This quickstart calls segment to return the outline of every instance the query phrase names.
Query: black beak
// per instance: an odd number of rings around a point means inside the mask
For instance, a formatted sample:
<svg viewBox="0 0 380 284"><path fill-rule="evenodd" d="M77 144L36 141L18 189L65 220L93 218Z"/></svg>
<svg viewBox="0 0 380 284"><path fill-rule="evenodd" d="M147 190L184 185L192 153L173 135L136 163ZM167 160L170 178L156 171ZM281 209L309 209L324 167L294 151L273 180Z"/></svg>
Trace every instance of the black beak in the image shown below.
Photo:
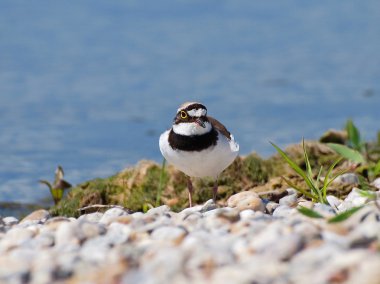
<svg viewBox="0 0 380 284"><path fill-rule="evenodd" d="M203 121L199 118L198 117L195 121L198 125L204 128L206 127L205 123L203 122L205 121Z"/></svg>

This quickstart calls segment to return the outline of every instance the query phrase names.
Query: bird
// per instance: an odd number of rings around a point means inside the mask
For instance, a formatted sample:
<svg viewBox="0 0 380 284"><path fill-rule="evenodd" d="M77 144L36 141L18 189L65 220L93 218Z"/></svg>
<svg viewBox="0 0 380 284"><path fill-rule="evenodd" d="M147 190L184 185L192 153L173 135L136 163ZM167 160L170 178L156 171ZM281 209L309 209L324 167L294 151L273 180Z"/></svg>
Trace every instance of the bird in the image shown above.
<svg viewBox="0 0 380 284"><path fill-rule="evenodd" d="M239 152L239 144L235 141L234 137L220 121L208 115L206 106L198 102L186 102L179 107L173 121L172 127L161 134L159 140L159 148L164 158L171 164L187 176L187 186L188 190L189 206L192 207L192 203L193 187L191 179L193 177L198 178L209 177L213 178L215 182L213 188L213 200L216 202L218 188L218 177L235 159Z"/></svg>

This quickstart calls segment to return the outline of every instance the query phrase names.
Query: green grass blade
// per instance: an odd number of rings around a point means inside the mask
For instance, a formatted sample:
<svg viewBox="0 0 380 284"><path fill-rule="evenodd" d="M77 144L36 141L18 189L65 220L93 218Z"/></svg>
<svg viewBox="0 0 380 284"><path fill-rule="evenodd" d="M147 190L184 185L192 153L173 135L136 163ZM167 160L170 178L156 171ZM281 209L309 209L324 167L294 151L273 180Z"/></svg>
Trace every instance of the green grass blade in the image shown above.
<svg viewBox="0 0 380 284"><path fill-rule="evenodd" d="M368 198L372 200L377 198L377 196L375 192L367 190L358 190L358 193L362 196Z"/></svg>
<svg viewBox="0 0 380 284"><path fill-rule="evenodd" d="M323 172L323 166L321 166L318 173L316 181L316 187L319 188L319 186L322 170Z"/></svg>
<svg viewBox="0 0 380 284"><path fill-rule="evenodd" d="M313 174L311 168L310 162L308 156L305 145L305 142L303 138L302 140L302 144L304 155L305 165L306 163L307 175L310 177L308 178L312 178Z"/></svg>
<svg viewBox="0 0 380 284"><path fill-rule="evenodd" d="M348 172L349 170L350 169L346 169L342 170L339 172L329 180L329 181L326 188L338 177Z"/></svg>
<svg viewBox="0 0 380 284"><path fill-rule="evenodd" d="M373 172L375 177L380 174L380 159L375 166Z"/></svg>
<svg viewBox="0 0 380 284"><path fill-rule="evenodd" d="M332 171L335 167L343 158L338 158L328 169L328 170L325 176L324 183L322 189L324 198L326 198L326 193L328 185L339 175L335 176L335 178L330 180L329 177L330 176Z"/></svg>
<svg viewBox="0 0 380 284"><path fill-rule="evenodd" d="M341 222L346 220L350 217L355 213L364 207L365 206L357 206L359 207L354 207L342 213L338 214L337 215L333 217L328 220L328 223L336 223Z"/></svg>
<svg viewBox="0 0 380 284"><path fill-rule="evenodd" d="M300 206L297 208L298 212L299 212L304 215L311 218L325 218L322 215L317 212L313 210L303 206Z"/></svg>
<svg viewBox="0 0 380 284"><path fill-rule="evenodd" d="M291 167L297 173L303 178L309 187L311 189L315 188L314 187L313 183L311 182L309 178L305 173L295 162L291 160L289 156L276 145L274 143L270 142L272 145L278 152L283 158Z"/></svg>
<svg viewBox="0 0 380 284"><path fill-rule="evenodd" d="M347 120L346 129L348 135L348 139L352 147L356 150L360 151L362 146L360 135L360 133L357 127L356 127L351 119Z"/></svg>
<svg viewBox="0 0 380 284"><path fill-rule="evenodd" d="M331 143L327 143L328 146L333 150L343 157L354 162L359 163L364 163L365 161L365 159L362 154L355 150L349 148L349 147L339 144Z"/></svg>
<svg viewBox="0 0 380 284"><path fill-rule="evenodd" d="M314 198L315 198L314 196L305 190L299 187L294 184L289 180L286 178L282 176L282 179L292 188L293 188L301 193L306 196L313 199Z"/></svg>

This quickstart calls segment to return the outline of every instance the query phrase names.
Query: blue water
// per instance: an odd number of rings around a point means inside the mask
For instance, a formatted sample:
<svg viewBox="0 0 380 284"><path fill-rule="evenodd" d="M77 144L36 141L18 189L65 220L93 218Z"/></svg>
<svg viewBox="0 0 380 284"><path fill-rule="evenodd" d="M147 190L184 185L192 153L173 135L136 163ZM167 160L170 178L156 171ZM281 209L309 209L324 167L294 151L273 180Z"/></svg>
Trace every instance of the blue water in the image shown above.
<svg viewBox="0 0 380 284"><path fill-rule="evenodd" d="M158 144L158 135L169 126L179 104L185 101L199 100L208 106L209 114L218 118L232 131L239 142L243 155L255 150L264 157L274 152L267 140L274 141L282 146L300 141L303 136L307 139L316 139L328 128L342 128L347 118L353 118L366 139L373 139L379 129L380 87L380 2L376 0L362 1L251 1L136 1L6 1L0 3L0 201L39 203L47 194L47 188L37 183L38 178L53 180L54 170L59 163L65 168L67 180L74 184L96 177L106 177L142 159L161 160Z"/></svg>

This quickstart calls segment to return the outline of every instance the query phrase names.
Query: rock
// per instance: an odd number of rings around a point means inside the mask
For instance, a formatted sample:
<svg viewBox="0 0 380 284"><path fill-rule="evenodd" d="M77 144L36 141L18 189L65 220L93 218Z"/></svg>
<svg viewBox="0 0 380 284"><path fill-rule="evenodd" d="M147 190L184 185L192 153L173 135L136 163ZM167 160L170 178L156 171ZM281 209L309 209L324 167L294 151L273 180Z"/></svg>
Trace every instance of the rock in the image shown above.
<svg viewBox="0 0 380 284"><path fill-rule="evenodd" d="M163 226L158 228L152 232L151 237L154 240L164 241L167 242L171 242L175 244L181 243L187 233L187 232L184 228L180 227L167 226Z"/></svg>
<svg viewBox="0 0 380 284"><path fill-rule="evenodd" d="M117 223L112 223L108 228L107 232L104 236L104 237L111 246L120 245L127 242L131 236L132 235L132 231L130 227L116 222Z"/></svg>
<svg viewBox="0 0 380 284"><path fill-rule="evenodd" d="M345 144L347 140L347 131L338 130L332 129L331 129L327 131L320 137L319 141L323 143L330 143Z"/></svg>
<svg viewBox="0 0 380 284"><path fill-rule="evenodd" d="M275 202L270 201L270 203L269 201L266 205L266 211L270 214L272 214L276 208L280 206L281 205Z"/></svg>
<svg viewBox="0 0 380 284"><path fill-rule="evenodd" d="M105 226L101 223L97 223L84 221L78 221L78 226L77 224L78 229L82 232L80 234L83 239L89 239L105 234L107 230Z"/></svg>
<svg viewBox="0 0 380 284"><path fill-rule="evenodd" d="M31 213L21 220L20 224L37 224L46 222L49 217L50 219L50 214L47 210L41 209L39 210L37 210Z"/></svg>
<svg viewBox="0 0 380 284"><path fill-rule="evenodd" d="M380 177L378 178L377 178L370 184L375 187L379 190L380 190Z"/></svg>
<svg viewBox="0 0 380 284"><path fill-rule="evenodd" d="M8 217L6 217L2 219L3 223L8 226L11 226L15 225L19 223L19 220L17 218L10 216Z"/></svg>
<svg viewBox="0 0 380 284"><path fill-rule="evenodd" d="M124 216L129 214L128 212L120 208L116 207L117 208L112 208L107 210L104 214L99 221L100 223L107 224L113 222L115 218L119 217L120 216Z"/></svg>
<svg viewBox="0 0 380 284"><path fill-rule="evenodd" d="M289 217L298 213L296 209L294 208L292 208L286 205L280 205L274 210L272 215L275 217Z"/></svg>
<svg viewBox="0 0 380 284"><path fill-rule="evenodd" d="M14 259L9 257L1 256L0 259L0 282L3 283L28 283L30 278L30 262L28 265L27 261L19 261L18 259Z"/></svg>
<svg viewBox="0 0 380 284"><path fill-rule="evenodd" d="M326 218L330 218L335 216L335 211L331 206L321 203L315 203L313 209L315 211L320 214Z"/></svg>
<svg viewBox="0 0 380 284"><path fill-rule="evenodd" d="M55 243L56 247L61 247L69 245L74 245L73 247L80 245L80 244L85 238L83 234L81 232L77 225L77 222L65 222L60 225L57 229L55 235Z"/></svg>
<svg viewBox="0 0 380 284"><path fill-rule="evenodd" d="M303 239L308 241L311 242L312 240L319 239L321 238L320 231L321 231L319 227L318 227L312 223L306 222L300 222L302 223L298 223L293 226L293 229L296 234L303 237Z"/></svg>
<svg viewBox="0 0 380 284"><path fill-rule="evenodd" d="M11 249L26 245L26 244L31 242L32 238L35 236L35 232L26 228L18 227L12 227L4 236L0 241L0 253L3 252L7 251Z"/></svg>
<svg viewBox="0 0 380 284"><path fill-rule="evenodd" d="M201 212L202 208L202 206L201 205L197 205L192 207L186 208L178 213L179 218L184 219L188 218L186 217L192 214L197 212Z"/></svg>
<svg viewBox="0 0 380 284"><path fill-rule="evenodd" d="M298 206L307 207L305 208L312 209L314 207L314 203L311 201L305 200L300 201L298 202Z"/></svg>
<svg viewBox="0 0 380 284"><path fill-rule="evenodd" d="M201 213L206 212L217 208L217 206L213 199L209 199L202 207L200 211Z"/></svg>
<svg viewBox="0 0 380 284"><path fill-rule="evenodd" d="M339 206L343 201L332 195L327 195L326 197L327 201L332 208L337 209L338 209Z"/></svg>
<svg viewBox="0 0 380 284"><path fill-rule="evenodd" d="M353 184L351 185L359 184L359 179L357 175L353 173L346 173L339 176L331 183L335 184L334 183Z"/></svg>
<svg viewBox="0 0 380 284"><path fill-rule="evenodd" d="M78 221L97 222L99 222L101 218L102 218L104 214L100 212L95 212L93 213L85 214L80 216L78 219Z"/></svg>
<svg viewBox="0 0 380 284"><path fill-rule="evenodd" d="M288 193L288 195L298 195L299 192L295 189L293 188L287 188L286 190Z"/></svg>
<svg viewBox="0 0 380 284"><path fill-rule="evenodd" d="M279 202L280 205L286 205L290 207L292 207L296 205L298 200L297 196L296 194L293 194L286 196L280 199Z"/></svg>
<svg viewBox="0 0 380 284"><path fill-rule="evenodd" d="M348 278L347 284L355 284L359 283L372 284L377 284L379 283L380 275L380 257L379 257L375 255L368 255L368 257L367 257L360 262L357 263L357 265L353 266L356 269L352 269L352 272L349 279Z"/></svg>
<svg viewBox="0 0 380 284"><path fill-rule="evenodd" d="M357 188L353 188L352 191L351 191L340 205L338 205L338 211L343 212L354 207L361 206L368 202L368 197L363 196L360 194L360 190Z"/></svg>
<svg viewBox="0 0 380 284"><path fill-rule="evenodd" d="M263 202L259 196L258 195L258 194L252 191L245 191L232 195L227 201L228 208L229 207L236 208L241 211L247 209L251 209L255 211L259 211L263 212L265 211L265 207Z"/></svg>
<svg viewBox="0 0 380 284"><path fill-rule="evenodd" d="M170 212L170 207L166 205L164 205L154 208L152 208L149 210L147 212L148 215L162 215L166 213Z"/></svg>
<svg viewBox="0 0 380 284"><path fill-rule="evenodd" d="M247 220L248 218L248 220L254 217L252 216L255 216L255 211L254 211L250 209L245 209L247 210L240 211L240 219Z"/></svg>
<svg viewBox="0 0 380 284"><path fill-rule="evenodd" d="M239 210L227 210L223 208L220 209L222 210L218 210L216 216L219 218L221 218L230 222L236 222L240 220L240 214ZM255 213L253 212L255 211L251 210L253 214ZM243 211L248 211L248 209L247 209Z"/></svg>

